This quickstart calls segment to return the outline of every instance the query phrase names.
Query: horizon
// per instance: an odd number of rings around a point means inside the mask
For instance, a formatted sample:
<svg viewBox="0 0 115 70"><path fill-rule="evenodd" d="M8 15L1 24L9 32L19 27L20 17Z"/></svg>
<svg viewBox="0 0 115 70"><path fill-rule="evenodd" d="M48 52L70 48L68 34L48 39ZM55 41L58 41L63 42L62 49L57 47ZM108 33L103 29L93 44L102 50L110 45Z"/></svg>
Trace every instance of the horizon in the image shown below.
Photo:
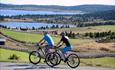
<svg viewBox="0 0 115 70"><path fill-rule="evenodd" d="M1 2L0 3L5 4L18 5L50 5L63 6L73 6L86 5L113 5L114 6L115 5L115 1L113 0L102 0L104 1L98 0L92 0L94 1L90 0L84 0L86 1L80 0L71 0L73 1L67 0L69 1L63 0L57 0L59 1L53 0L41 0L43 1L39 0L35 1L37 0L22 0L24 1L16 0L1 0Z"/></svg>

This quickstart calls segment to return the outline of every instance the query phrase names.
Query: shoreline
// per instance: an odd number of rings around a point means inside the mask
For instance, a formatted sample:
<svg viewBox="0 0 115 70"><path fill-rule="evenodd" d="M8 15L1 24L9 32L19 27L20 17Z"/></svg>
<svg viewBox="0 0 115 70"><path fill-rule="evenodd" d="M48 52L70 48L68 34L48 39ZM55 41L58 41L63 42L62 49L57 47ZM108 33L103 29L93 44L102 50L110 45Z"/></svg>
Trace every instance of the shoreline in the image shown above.
<svg viewBox="0 0 115 70"><path fill-rule="evenodd" d="M14 10L27 11L46 11L59 12L72 13L81 13L79 14L84 13L85 13L85 12L78 10L65 10L53 9L49 9L45 10L47 9L37 8L39 9L0 9L3 10Z"/></svg>

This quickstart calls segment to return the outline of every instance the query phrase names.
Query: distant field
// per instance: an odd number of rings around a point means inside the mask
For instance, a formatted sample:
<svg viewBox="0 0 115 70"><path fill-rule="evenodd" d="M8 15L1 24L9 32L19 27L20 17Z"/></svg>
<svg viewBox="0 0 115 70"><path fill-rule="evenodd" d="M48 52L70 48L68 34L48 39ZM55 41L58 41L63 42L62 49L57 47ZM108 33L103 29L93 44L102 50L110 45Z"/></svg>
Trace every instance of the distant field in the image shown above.
<svg viewBox="0 0 115 70"><path fill-rule="evenodd" d="M32 42L38 42L42 37L42 35L38 34L32 34L28 33L20 32L11 31L6 29L2 29L1 32L2 32L6 35L8 35L8 36L21 41Z"/></svg>
<svg viewBox="0 0 115 70"><path fill-rule="evenodd" d="M108 30L115 31L115 25L104 25L106 26L102 25L104 26L95 26L94 28L105 30ZM92 28L93 28L93 27L92 26Z"/></svg>
<svg viewBox="0 0 115 70"><path fill-rule="evenodd" d="M43 35L39 34L34 34L21 32L18 32L5 29L2 29L1 32L2 32L6 35L8 35L8 36L13 38L17 40L29 42L39 42L40 39L42 39ZM81 39L70 39L71 43L75 45L76 44L87 42L92 41L92 40L83 39L85 40ZM60 39L60 37L58 35L57 37L53 36L52 36L56 44Z"/></svg>
<svg viewBox="0 0 115 70"><path fill-rule="evenodd" d="M59 32L66 31L72 31L76 33L80 33L91 32L98 32L107 31L112 30L110 31L115 31L115 25L107 25L103 26L99 26L87 27L82 27L74 28L70 28L56 29L52 29L54 30L58 30ZM38 42L42 37L42 35L38 34L33 34L20 32L16 32L4 29L0 30L5 34L18 40L30 42ZM53 37L55 41L55 42L59 41L59 37ZM74 41L71 42L73 42L76 40L74 39L70 39ZM75 42L78 42L82 40L78 40L78 41Z"/></svg>
<svg viewBox="0 0 115 70"><path fill-rule="evenodd" d="M98 52L102 51L101 52L106 50L100 50L103 48L109 50L105 52L114 52L115 51L114 44L115 43L98 43L91 39L83 39L79 38L81 39L70 39L70 41L73 46L72 50L84 52ZM31 33L18 32L5 29L0 30L6 35L8 35L8 36L13 38L17 40L28 42L32 42L35 43L39 42L40 39L42 39L43 35L39 34L34 34L36 33L31 34ZM54 40L55 44L56 46L56 44L61 38L59 36L55 37L57 36L52 36ZM110 27L112 27L111 25Z"/></svg>
<svg viewBox="0 0 115 70"><path fill-rule="evenodd" d="M115 31L115 25L103 25L101 26L96 26L84 27L70 28L57 29L53 29L53 30L58 30L59 32L68 31L72 31L76 33L80 33L91 32L101 32L106 31L104 32L111 30L111 31ZM52 29L51 29L51 30L52 30Z"/></svg>

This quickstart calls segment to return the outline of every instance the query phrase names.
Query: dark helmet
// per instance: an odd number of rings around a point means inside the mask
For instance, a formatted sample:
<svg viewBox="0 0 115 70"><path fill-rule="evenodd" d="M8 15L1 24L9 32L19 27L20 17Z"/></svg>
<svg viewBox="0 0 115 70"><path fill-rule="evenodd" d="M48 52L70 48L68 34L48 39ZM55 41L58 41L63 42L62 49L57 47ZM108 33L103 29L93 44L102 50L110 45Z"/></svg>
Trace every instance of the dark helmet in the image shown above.
<svg viewBox="0 0 115 70"><path fill-rule="evenodd" d="M65 33L63 32L59 35L64 36L65 36Z"/></svg>
<svg viewBox="0 0 115 70"><path fill-rule="evenodd" d="M43 31L44 35L48 34L48 31L44 31L44 33Z"/></svg>

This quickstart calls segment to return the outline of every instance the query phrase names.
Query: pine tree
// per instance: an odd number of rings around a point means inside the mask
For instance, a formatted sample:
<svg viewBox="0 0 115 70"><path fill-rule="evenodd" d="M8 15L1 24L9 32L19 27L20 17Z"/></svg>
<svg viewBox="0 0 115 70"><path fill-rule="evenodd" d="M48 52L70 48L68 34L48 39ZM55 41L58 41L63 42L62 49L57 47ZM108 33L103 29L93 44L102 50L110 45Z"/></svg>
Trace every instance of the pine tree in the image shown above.
<svg viewBox="0 0 115 70"><path fill-rule="evenodd" d="M93 38L93 33L91 31L89 34L90 39L91 38Z"/></svg>

